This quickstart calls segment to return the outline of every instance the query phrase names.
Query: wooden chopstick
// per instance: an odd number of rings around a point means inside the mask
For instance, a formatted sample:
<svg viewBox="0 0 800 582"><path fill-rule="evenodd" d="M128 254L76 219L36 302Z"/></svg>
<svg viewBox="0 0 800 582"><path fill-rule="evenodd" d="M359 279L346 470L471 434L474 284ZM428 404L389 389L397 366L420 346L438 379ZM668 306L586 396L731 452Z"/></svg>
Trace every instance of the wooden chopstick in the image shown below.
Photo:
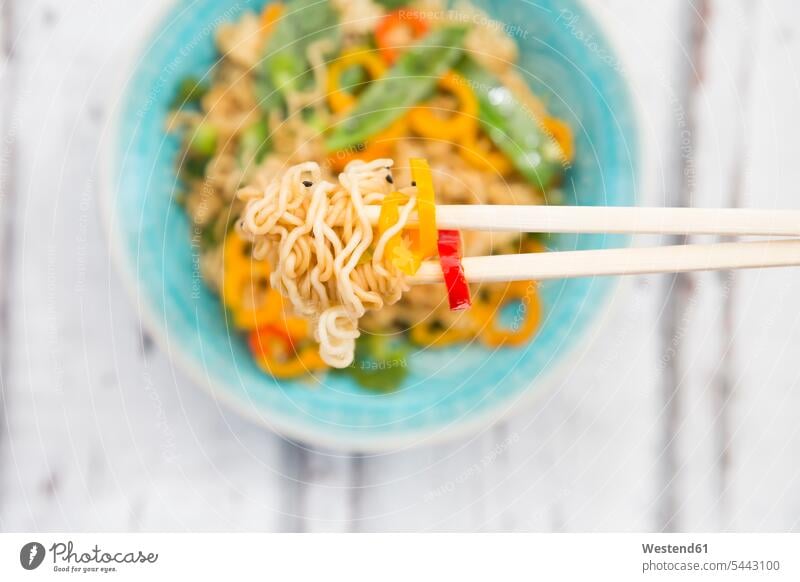
<svg viewBox="0 0 800 582"><path fill-rule="evenodd" d="M753 236L789 236L800 237L800 210L721 209L701 208L605 207L510 205L438 205L436 209L437 227L447 229L468 230L558 233L597 233L620 234L626 233L657 234L703 234ZM377 223L380 208L367 207L373 225Z"/></svg>
<svg viewBox="0 0 800 582"><path fill-rule="evenodd" d="M800 239L776 240L654 247L552 252L474 257L464 257L462 262L466 279L471 283L481 283L555 279L592 276L667 273L686 271L717 270L795 266L800 266ZM442 271L438 262L425 261L415 275L406 280L411 284L429 284L442 282Z"/></svg>

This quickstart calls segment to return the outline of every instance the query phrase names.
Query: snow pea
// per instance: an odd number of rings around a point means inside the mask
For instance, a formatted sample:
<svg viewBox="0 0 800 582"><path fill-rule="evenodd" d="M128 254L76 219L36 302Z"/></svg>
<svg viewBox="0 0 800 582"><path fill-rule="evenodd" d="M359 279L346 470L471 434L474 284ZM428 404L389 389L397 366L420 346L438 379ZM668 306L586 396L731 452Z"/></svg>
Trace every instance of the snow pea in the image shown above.
<svg viewBox="0 0 800 582"><path fill-rule="evenodd" d="M554 143L544 131L533 112L519 101L510 90L506 87L490 72L471 59L465 58L459 65L457 70L466 80L476 95L479 105L479 121L482 127L495 146L507 156L517 170L532 184L543 190L555 184L564 172L563 155L558 145Z"/></svg>
<svg viewBox="0 0 800 582"><path fill-rule="evenodd" d="M340 150L360 144L389 126L406 113L407 109L422 101L432 94L440 77L455 65L462 54L461 47L466 31L464 27L446 27L432 31L401 55L386 75L370 83L360 96L348 116L337 125L326 141L326 148L330 151Z"/></svg>

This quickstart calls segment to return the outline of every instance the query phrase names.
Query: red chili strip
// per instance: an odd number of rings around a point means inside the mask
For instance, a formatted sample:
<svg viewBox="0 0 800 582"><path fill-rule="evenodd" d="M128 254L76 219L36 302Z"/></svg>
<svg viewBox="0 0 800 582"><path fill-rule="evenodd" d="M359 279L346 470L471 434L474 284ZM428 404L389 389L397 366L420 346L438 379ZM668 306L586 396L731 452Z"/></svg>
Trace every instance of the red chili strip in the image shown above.
<svg viewBox="0 0 800 582"><path fill-rule="evenodd" d="M461 310L469 308L471 304L470 292L461 261L461 250L460 233L456 230L438 230L438 251L444 279L448 292L449 305L451 310Z"/></svg>

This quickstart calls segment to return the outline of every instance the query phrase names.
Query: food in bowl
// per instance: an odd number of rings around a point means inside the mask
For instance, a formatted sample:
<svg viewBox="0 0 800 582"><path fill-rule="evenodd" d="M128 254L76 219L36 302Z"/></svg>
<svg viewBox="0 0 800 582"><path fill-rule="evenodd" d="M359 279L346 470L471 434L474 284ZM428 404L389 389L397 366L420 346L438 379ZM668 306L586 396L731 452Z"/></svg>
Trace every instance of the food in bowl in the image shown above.
<svg viewBox="0 0 800 582"><path fill-rule="evenodd" d="M451 233L437 230L423 219L428 203L453 204L538 204L559 202L558 187L575 154L571 129L549 114L513 67L517 48L501 29L475 12L435 10L423 3L389 8L377 1L291 0L220 26L215 37L221 57L205 79L187 78L179 86L168 126L183 139L177 167L185 188L179 199L192 221L204 282L219 296L232 325L247 337L252 355L265 372L280 379L322 374L330 370L351 375L363 386L383 391L398 387L408 370L402 363L410 346L431 349L472 341L510 349L527 343L537 331L541 308L535 286L528 283L495 284L456 290L453 284L407 288L403 281L425 257L439 255L457 269L457 254L482 255L544 250L539 237L509 233ZM504 323L504 313L524 300L523 318L510 327ZM363 206L380 206L381 218L376 226L363 221ZM412 211L420 216L414 229L407 224Z"/></svg>

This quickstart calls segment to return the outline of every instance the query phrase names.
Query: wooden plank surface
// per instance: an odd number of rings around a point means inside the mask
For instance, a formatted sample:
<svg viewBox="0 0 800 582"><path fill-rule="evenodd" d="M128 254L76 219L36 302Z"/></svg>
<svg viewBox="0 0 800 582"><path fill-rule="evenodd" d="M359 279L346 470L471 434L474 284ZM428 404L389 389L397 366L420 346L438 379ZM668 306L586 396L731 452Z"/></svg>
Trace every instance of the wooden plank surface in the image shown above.
<svg viewBox="0 0 800 582"><path fill-rule="evenodd" d="M678 461L675 467L674 484L679 493L671 518L672 529L704 530L725 529L730 509L726 491L730 478L730 450L728 445L731 417L732 362L739 352L731 328L732 301L738 292L738 279L747 273L698 273L679 277L674 295L675 400L679 405L675 443ZM689 14L695 24L688 50L692 63L687 75L692 87L686 103L687 133L683 156L686 173L682 193L681 204L714 207L741 206L740 185L746 148L748 117L747 104L751 90L753 20L760 8L756 3L745 1L728 2L705 1L694 3ZM690 242L708 242L711 237L692 237Z"/></svg>
<svg viewBox="0 0 800 582"><path fill-rule="evenodd" d="M143 13L155 2L8 0L2 3L0 83L0 414L0 530L21 530L502 531L797 530L800 523L800 432L793 417L798 404L798 273L793 270L754 273L631 278L624 283L603 321L536 405L465 441L382 455L350 455L321 450L285 440L234 416L193 386L147 336L111 266L95 210L98 141L105 124L113 53L132 40ZM640 199L650 205L798 207L792 186L800 178L791 145L800 130L798 63L800 11L794 1L705 0L589 1L613 36L641 110L641 128L645 144Z"/></svg>
<svg viewBox="0 0 800 582"><path fill-rule="evenodd" d="M737 348L731 363L731 414L727 437L730 444L729 475L724 492L728 501L725 527L761 531L800 529L800 479L798 461L800 457L800 430L795 413L800 403L797 358L800 335L798 316L800 312L800 277L796 271L770 272L743 274L737 278L737 291L732 297L730 326ZM762 4L752 17L753 43L750 51L751 89L746 105L747 123L738 196L741 206L798 207L796 192L800 171L793 154L800 124L795 105L800 95L800 25L795 2L781 0Z"/></svg>

